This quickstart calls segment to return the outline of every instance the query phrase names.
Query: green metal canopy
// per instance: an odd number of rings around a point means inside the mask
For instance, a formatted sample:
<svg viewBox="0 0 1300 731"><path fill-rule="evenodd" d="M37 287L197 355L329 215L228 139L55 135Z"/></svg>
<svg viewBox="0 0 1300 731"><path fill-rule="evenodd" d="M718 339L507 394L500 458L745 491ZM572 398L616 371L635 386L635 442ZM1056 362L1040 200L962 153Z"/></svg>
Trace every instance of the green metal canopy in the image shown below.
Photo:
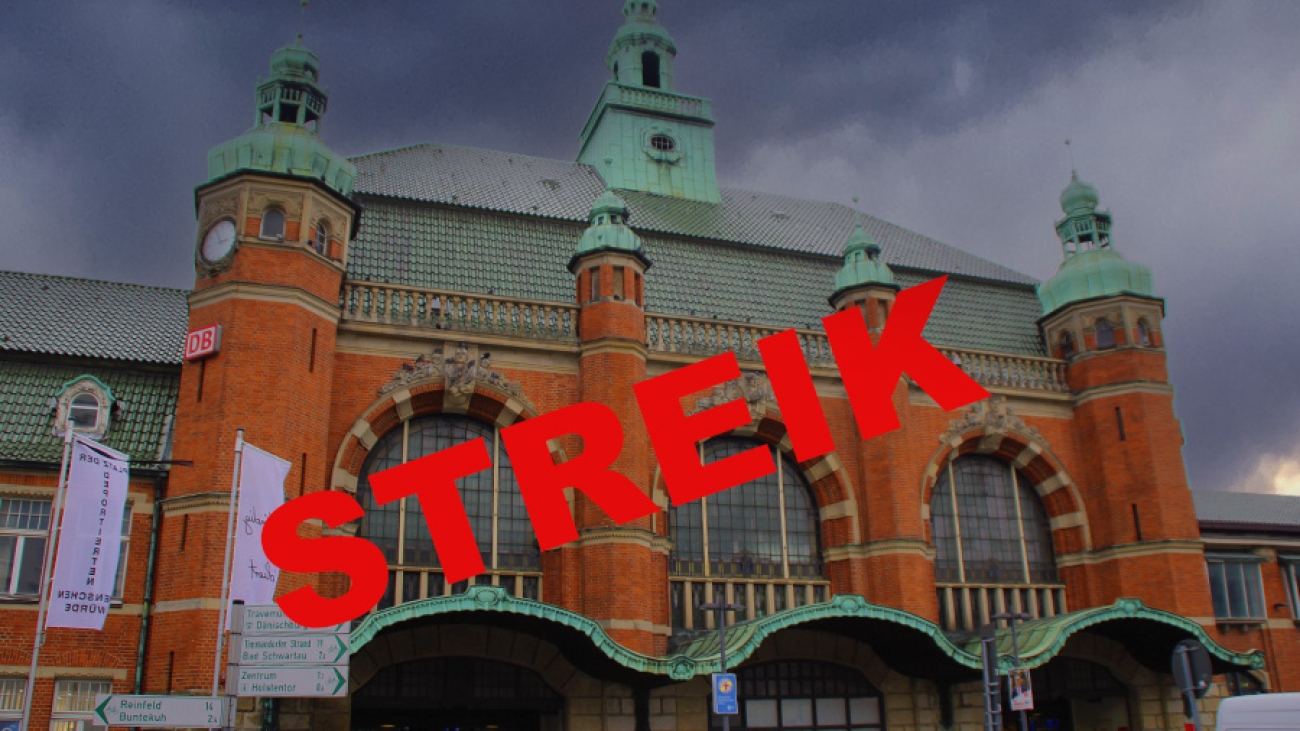
<svg viewBox="0 0 1300 731"><path fill-rule="evenodd" d="M595 620L542 602L512 597L499 587L479 586L459 595L415 601L371 614L351 635L352 652L358 652L387 629L415 621L486 624L528 631L562 644L575 665L619 679L659 682L683 681L720 670L718 633L704 633L669 656L654 657L634 652L615 642ZM974 678L980 666L978 640L959 647L933 622L901 610L872 604L859 595L838 595L829 601L789 610L729 627L726 635L728 666L736 666L751 657L769 636L790 628L820 630L865 641L890 667L910 676L955 681ZM1022 662L1032 668L1043 664L1059 653L1072 633L1085 630L1123 642L1139 660L1160 672L1167 672L1169 652L1178 641L1190 635L1204 644L1211 654L1216 671L1263 668L1262 652L1234 653L1215 643L1197 623L1170 613L1145 607L1138 599L1121 599L1113 605L1075 612L1019 625ZM1005 628L998 633L999 653L1011 654L1011 636Z"/></svg>
<svg viewBox="0 0 1300 731"><path fill-rule="evenodd" d="M1141 662L1157 672L1168 673L1172 648L1177 642L1190 636L1206 647L1216 672L1243 669L1263 669L1265 661L1263 652L1256 650L1240 653L1229 650L1212 640L1198 623L1173 613L1147 607L1137 598L1121 598L1112 605L1082 610L1047 618L1028 621L1017 626L1017 637L1022 665L1032 668L1045 664L1058 654L1072 635L1085 630L1120 642ZM1012 638L1009 628L1000 628L997 634L997 647L1004 671L1011 666ZM979 653L979 639L967 643L964 649L969 653Z"/></svg>

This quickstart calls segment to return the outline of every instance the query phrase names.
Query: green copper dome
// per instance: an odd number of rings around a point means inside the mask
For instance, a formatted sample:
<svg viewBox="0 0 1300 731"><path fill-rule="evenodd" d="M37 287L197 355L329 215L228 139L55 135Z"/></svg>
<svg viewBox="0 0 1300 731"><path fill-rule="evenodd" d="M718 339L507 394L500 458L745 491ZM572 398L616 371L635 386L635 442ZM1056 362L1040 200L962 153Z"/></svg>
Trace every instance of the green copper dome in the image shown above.
<svg viewBox="0 0 1300 731"><path fill-rule="evenodd" d="M1099 199L1097 191L1095 187L1079 180L1076 173L1072 171L1071 182L1062 192L1059 199L1062 211L1068 214L1092 211L1096 209Z"/></svg>
<svg viewBox="0 0 1300 731"><path fill-rule="evenodd" d="M610 190L606 190L594 202L589 217L590 225L580 239L570 267L576 259L585 255L602 251L621 251L634 254L643 260L648 266L649 262L644 253L644 247L640 239L626 224L628 210L625 203Z"/></svg>
<svg viewBox="0 0 1300 731"><path fill-rule="evenodd" d="M862 286L876 285L898 289L892 271L880 258L882 249L864 229L859 222L846 243L844 250L844 264L835 276L834 283L835 287L833 297L849 289Z"/></svg>
<svg viewBox="0 0 1300 731"><path fill-rule="evenodd" d="M1056 275L1038 287L1037 294L1046 316L1068 304L1094 298L1124 294L1132 294L1149 297L1154 296L1151 270L1146 266L1125 260L1120 254L1112 249L1094 249L1081 252L1067 259L1061 266Z"/></svg>
<svg viewBox="0 0 1300 731"><path fill-rule="evenodd" d="M319 84L320 63L318 57L298 41L277 50L272 56L269 78L259 82L255 94L255 127L244 134L210 149L208 159L208 183L242 171L265 172L318 180L344 196L350 195L356 172L354 165L328 148L317 135L327 104L327 90Z"/></svg>
<svg viewBox="0 0 1300 731"><path fill-rule="evenodd" d="M1072 171L1071 180L1060 196L1061 208L1067 215L1055 225L1062 244L1065 260L1054 277L1038 286L1037 293L1045 316L1068 304L1100 297L1130 294L1148 297L1154 297L1151 270L1146 266L1125 260L1111 245L1111 214L1096 210L1099 198L1095 187L1083 182Z"/></svg>

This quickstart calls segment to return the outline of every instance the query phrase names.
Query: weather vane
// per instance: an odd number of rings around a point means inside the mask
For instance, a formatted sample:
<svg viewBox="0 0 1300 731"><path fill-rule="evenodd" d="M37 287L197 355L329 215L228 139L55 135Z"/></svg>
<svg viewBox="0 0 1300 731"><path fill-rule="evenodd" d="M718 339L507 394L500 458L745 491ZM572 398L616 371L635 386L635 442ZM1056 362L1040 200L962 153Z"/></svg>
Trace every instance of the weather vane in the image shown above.
<svg viewBox="0 0 1300 731"><path fill-rule="evenodd" d="M1076 170L1075 162L1073 156L1071 144L1071 140L1067 139L1063 142L1067 148L1067 151L1069 158L1072 171Z"/></svg>
<svg viewBox="0 0 1300 731"><path fill-rule="evenodd" d="M303 37L303 29L305 22L305 11L309 4L308 0L301 0L300 19L300 27L296 38L301 41Z"/></svg>

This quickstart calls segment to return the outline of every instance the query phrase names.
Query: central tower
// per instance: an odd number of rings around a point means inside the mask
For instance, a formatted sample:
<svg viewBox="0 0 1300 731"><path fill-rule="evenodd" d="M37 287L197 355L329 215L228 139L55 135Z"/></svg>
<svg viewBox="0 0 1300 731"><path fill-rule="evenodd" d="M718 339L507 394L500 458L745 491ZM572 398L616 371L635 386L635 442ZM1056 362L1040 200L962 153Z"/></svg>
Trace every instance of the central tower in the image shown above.
<svg viewBox="0 0 1300 731"><path fill-rule="evenodd" d="M594 166L611 189L633 190L711 203L721 202L715 174L711 105L710 100L674 93L673 62L677 49L669 33L656 21L657 3L653 0L625 0L623 11L626 20L615 36L605 61L612 74L581 133L578 162Z"/></svg>

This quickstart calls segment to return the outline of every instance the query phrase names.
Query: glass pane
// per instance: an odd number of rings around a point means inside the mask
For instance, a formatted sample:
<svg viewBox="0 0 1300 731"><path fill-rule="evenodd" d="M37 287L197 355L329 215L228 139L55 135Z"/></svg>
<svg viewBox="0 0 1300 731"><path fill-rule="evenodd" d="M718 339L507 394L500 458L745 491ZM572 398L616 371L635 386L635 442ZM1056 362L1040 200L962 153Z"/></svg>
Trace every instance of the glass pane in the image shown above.
<svg viewBox="0 0 1300 731"><path fill-rule="evenodd" d="M540 577L524 577L523 582L524 583L523 598L540 601L541 600L540 589Z"/></svg>
<svg viewBox="0 0 1300 731"><path fill-rule="evenodd" d="M777 700L748 700L745 705L747 728L770 728L778 726L777 709Z"/></svg>
<svg viewBox="0 0 1300 731"><path fill-rule="evenodd" d="M816 700L816 717L818 726L836 725L841 726L847 724L845 698L823 698Z"/></svg>
<svg viewBox="0 0 1300 731"><path fill-rule="evenodd" d="M428 597L435 598L443 596L445 592L445 576L440 573L431 573L428 578L427 587Z"/></svg>
<svg viewBox="0 0 1300 731"><path fill-rule="evenodd" d="M21 594L40 594L40 578L46 547L46 539L42 537L25 537L22 542L22 556L20 560L16 593Z"/></svg>
<svg viewBox="0 0 1300 731"><path fill-rule="evenodd" d="M394 606L395 589L396 579L396 571L389 571L388 573L385 591L383 596L377 605L377 609L382 610Z"/></svg>
<svg viewBox="0 0 1300 731"><path fill-rule="evenodd" d="M0 498L0 529L10 529L22 531L47 531L49 527L49 518L51 507L51 502L44 500L25 500L5 498Z"/></svg>
<svg viewBox="0 0 1300 731"><path fill-rule="evenodd" d="M510 596L516 596L516 577L512 575L503 575L499 577L499 585Z"/></svg>
<svg viewBox="0 0 1300 731"><path fill-rule="evenodd" d="M1230 616L1234 618L1243 618L1249 616L1246 599L1242 563L1223 563L1227 585Z"/></svg>
<svg viewBox="0 0 1300 731"><path fill-rule="evenodd" d="M84 712L93 710L94 704L94 695L99 694L106 694L111 692L111 683L107 681L81 680L62 680L57 682L56 686L54 712Z"/></svg>
<svg viewBox="0 0 1300 731"><path fill-rule="evenodd" d="M403 602L409 602L419 600L419 593L420 573L411 571L407 571L403 573L402 581L403 585L402 594L402 598Z"/></svg>
<svg viewBox="0 0 1300 731"><path fill-rule="evenodd" d="M1255 618L1262 618L1266 616L1264 608L1262 585L1261 569L1259 564L1243 565L1243 573L1246 586L1249 612L1249 616Z"/></svg>
<svg viewBox="0 0 1300 731"><path fill-rule="evenodd" d="M854 725L863 724L880 724L880 700L876 698L853 698L849 700L851 721Z"/></svg>
<svg viewBox="0 0 1300 731"><path fill-rule="evenodd" d="M780 577L784 575L782 552L779 476L775 472L710 496L706 508L709 531L709 557L712 573L716 576L747 576ZM709 441L704 448L704 462L710 464L756 449L772 451L755 440L737 438L722 438Z"/></svg>
<svg viewBox="0 0 1300 731"><path fill-rule="evenodd" d="M538 570L540 566L540 550L512 467L507 452L502 447L498 467L499 492L498 499L498 560L500 568L519 570Z"/></svg>
<svg viewBox="0 0 1300 731"><path fill-rule="evenodd" d="M359 526L357 535L369 540L377 546L391 564L396 564L398 555L398 528L400 501L392 501L381 506L376 503L368 482L369 475L397 466L401 463L401 429L394 429L379 440L371 450L362 468L356 496L364 511ZM408 545L413 541L410 531L415 530L408 514ZM407 562L413 565L429 565L408 555Z"/></svg>
<svg viewBox="0 0 1300 731"><path fill-rule="evenodd" d="M979 455L969 455L955 460L952 465L957 491L957 512L960 523L962 557L965 570L965 581L972 583L1021 583L1026 580L1023 563L1014 491L1009 466L999 460Z"/></svg>
<svg viewBox="0 0 1300 731"><path fill-rule="evenodd" d="M812 700L805 698L788 698L781 701L782 726L786 728L797 726L811 726L813 722L812 711Z"/></svg>
<svg viewBox="0 0 1300 731"><path fill-rule="evenodd" d="M943 469L933 491L930 505L932 536L936 548L935 571L935 581L942 583L955 583L960 581L956 535L956 528L948 469Z"/></svg>
<svg viewBox="0 0 1300 731"><path fill-rule="evenodd" d="M491 454L493 439L493 427L462 416L439 415L412 420L409 424L409 438L407 446L407 457L409 461L479 438L483 438ZM492 512L493 470L483 470L457 480L458 489L484 564L491 566ZM407 564L436 565L422 562L432 548L427 526L418 500L407 499ZM458 350L456 358L464 352Z"/></svg>
<svg viewBox="0 0 1300 731"><path fill-rule="evenodd" d="M704 555L701 509L702 502L697 500L678 506L673 506L669 511L669 531L675 543L670 560L670 573L677 575L702 576Z"/></svg>
<svg viewBox="0 0 1300 731"><path fill-rule="evenodd" d="M678 581L674 581L670 583L670 600L671 624L674 629L681 629L685 627L685 597L684 584Z"/></svg>
<svg viewBox="0 0 1300 731"><path fill-rule="evenodd" d="M19 537L0 535L0 594L6 594L10 592L10 584L15 572L14 561Z"/></svg>
<svg viewBox="0 0 1300 731"><path fill-rule="evenodd" d="M1056 569L1050 523L1041 499L1032 485L1031 481L1022 474L1017 473L1026 554L1029 567L1030 581L1037 583L1058 583L1058 577Z"/></svg>
<svg viewBox="0 0 1300 731"><path fill-rule="evenodd" d="M0 679L0 711L21 711L26 680L17 678Z"/></svg>

